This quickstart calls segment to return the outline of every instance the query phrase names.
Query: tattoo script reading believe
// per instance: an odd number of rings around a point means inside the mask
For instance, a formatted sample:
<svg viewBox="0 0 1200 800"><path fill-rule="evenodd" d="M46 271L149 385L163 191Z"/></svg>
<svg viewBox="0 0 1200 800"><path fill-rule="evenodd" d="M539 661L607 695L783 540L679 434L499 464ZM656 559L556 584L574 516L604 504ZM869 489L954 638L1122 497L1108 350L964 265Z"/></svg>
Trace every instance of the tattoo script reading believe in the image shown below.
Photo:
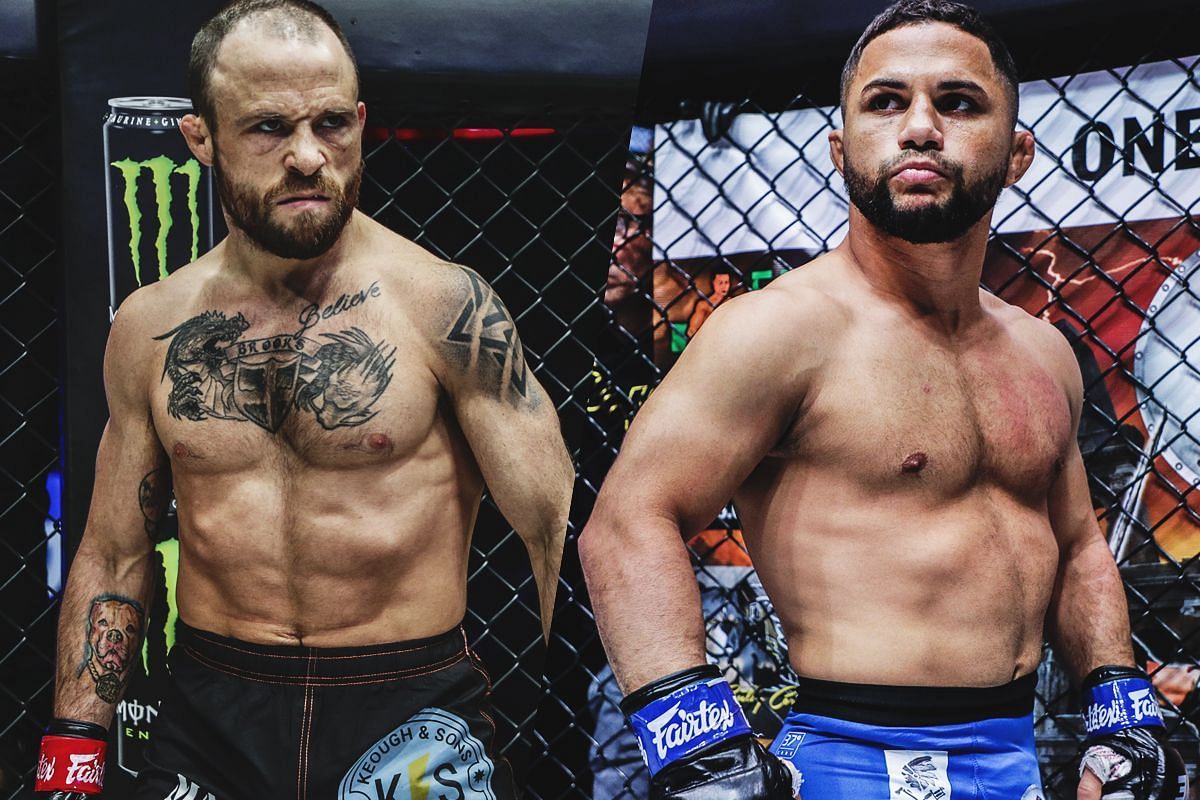
<svg viewBox="0 0 1200 800"><path fill-rule="evenodd" d="M299 318L301 326L300 333L303 333L322 320L326 320L341 313L348 311L363 303L370 298L379 296L381 292L377 281L366 288L351 294L343 294L335 301L327 305L322 310L317 303L311 304L301 311Z"/></svg>

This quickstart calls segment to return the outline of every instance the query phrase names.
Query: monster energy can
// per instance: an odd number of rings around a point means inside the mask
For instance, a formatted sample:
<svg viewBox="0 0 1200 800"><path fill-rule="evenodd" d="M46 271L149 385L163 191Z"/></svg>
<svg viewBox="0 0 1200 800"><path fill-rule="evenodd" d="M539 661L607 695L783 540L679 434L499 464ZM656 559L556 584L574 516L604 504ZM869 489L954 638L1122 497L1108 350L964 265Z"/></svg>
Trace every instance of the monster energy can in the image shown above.
<svg viewBox="0 0 1200 800"><path fill-rule="evenodd" d="M110 319L124 298L138 287L166 277L169 271L193 260L214 245L214 221L211 172L192 156L178 130L180 118L191 111L191 102L184 98L162 97L124 97L110 99L103 127L110 290Z"/></svg>

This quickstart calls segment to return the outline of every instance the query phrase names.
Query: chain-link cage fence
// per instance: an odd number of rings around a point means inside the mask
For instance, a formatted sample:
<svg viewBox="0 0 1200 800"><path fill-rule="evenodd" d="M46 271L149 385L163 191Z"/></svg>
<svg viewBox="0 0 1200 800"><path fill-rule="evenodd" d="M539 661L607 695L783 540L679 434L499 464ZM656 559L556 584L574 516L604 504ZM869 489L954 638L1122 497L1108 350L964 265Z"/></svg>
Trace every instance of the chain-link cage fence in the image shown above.
<svg viewBox="0 0 1200 800"><path fill-rule="evenodd" d="M384 224L448 260L470 266L492 283L516 321L531 369L556 404L568 444L578 457L586 425L594 333L603 326L603 308L596 302L609 256L629 123L603 119L481 119L476 114L452 118L397 119L395 126L368 130L361 208ZM577 677L579 630L594 631L594 624L575 594L582 582L575 557L566 557L559 583L555 629L548 652L542 648L537 620L537 598L524 546L487 498L476 527L469 570L468 632L493 676L501 751L529 776L525 791L536 797L557 797L583 774L585 748L576 708L556 696ZM572 508L572 539L584 520L582 504ZM375 107L372 118L388 118Z"/></svg>
<svg viewBox="0 0 1200 800"><path fill-rule="evenodd" d="M1063 78L1026 73L1019 122L1038 137L1036 165L998 204L983 279L984 288L1057 326L1074 348L1086 386L1086 406L1078 435L1097 516L1118 561L1127 591L1137 658L1152 674L1172 739L1195 775L1200 753L1196 727L1200 608L1200 491L1200 237L1195 170L1200 164L1200 59L1149 52L1137 62L1108 66L1099 40L1091 59ZM741 101L696 101L649 131L629 160L605 300L611 324L600 340L591 415L602 444L581 467L585 483L593 492L615 454L630 418L715 308L731 297L753 291L837 245L846 234L848 199L828 154L827 132L840 125L840 111L801 94L783 102L748 95ZM709 659L723 668L758 734L773 737L793 700L791 672L780 627L747 556L735 507L731 506L689 545L703 601ZM648 780L632 736L622 723L613 673L601 662L589 662L592 785L583 794L599 799L644 797ZM1036 732L1048 797L1073 798L1082 729L1076 697L1048 649L1039 677ZM720 434L691 419L697 436Z"/></svg>
<svg viewBox="0 0 1200 800"><path fill-rule="evenodd" d="M0 334L0 482L4 487L0 506L0 692L0 797L14 797L32 763L40 728L48 714L53 683L54 626L61 546L59 488L60 416L59 387L61 340L58 319L60 272L58 244L57 102L53 84L35 71L6 65L0 71L0 104L6 110L0 120Z"/></svg>

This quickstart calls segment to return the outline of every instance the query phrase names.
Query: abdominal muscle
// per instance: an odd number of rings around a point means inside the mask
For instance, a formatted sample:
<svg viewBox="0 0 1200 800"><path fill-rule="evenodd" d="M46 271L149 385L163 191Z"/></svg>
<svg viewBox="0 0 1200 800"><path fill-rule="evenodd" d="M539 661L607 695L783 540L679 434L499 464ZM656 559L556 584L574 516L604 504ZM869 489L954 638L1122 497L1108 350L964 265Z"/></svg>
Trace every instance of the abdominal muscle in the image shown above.
<svg viewBox="0 0 1200 800"><path fill-rule="evenodd" d="M1034 670L1041 658L1044 619L1057 567L1057 547L1043 510L1029 509L997 490L978 487L953 500L931 503L925 497L849 497L858 491L830 485L815 493L824 502L785 504L778 492L748 493L738 501L750 554L786 631L791 664L800 676L852 683L919 686L1000 686ZM770 510L761 500L772 497Z"/></svg>
<svg viewBox="0 0 1200 800"><path fill-rule="evenodd" d="M284 481L280 476L204 475L202 481L176 475L181 548L177 598L181 619L193 627L250 642L321 647L356 646L418 639L445 632L459 623L465 613L468 542L480 496L479 481L459 481L410 464L386 470L307 470Z"/></svg>

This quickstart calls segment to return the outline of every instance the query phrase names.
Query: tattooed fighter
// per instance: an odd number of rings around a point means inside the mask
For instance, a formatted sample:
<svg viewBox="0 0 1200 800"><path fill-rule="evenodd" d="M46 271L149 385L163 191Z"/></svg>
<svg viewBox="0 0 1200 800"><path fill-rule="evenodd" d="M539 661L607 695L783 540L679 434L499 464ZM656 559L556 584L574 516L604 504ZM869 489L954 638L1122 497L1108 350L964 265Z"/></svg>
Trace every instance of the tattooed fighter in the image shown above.
<svg viewBox="0 0 1200 800"><path fill-rule="evenodd" d="M553 405L527 366L512 318L490 286L472 271L439 260L355 210L362 172L361 137L365 119L353 56L333 18L308 0L239 0L215 15L194 38L189 71L196 112L180 124L194 156L213 169L230 236L204 257L128 297L113 322L104 368L110 418L101 443L87 528L70 573L61 615L55 714L39 766L39 791L95 792L103 772L102 740L140 644L150 583L152 537L174 483L180 529L179 616L170 680L134 798L261 798L515 797L512 770L495 752L486 673L463 639L469 542L484 484L529 549L545 630L549 626L573 476Z"/></svg>
<svg viewBox="0 0 1200 800"><path fill-rule="evenodd" d="M1032 134L1017 129L1017 75L1007 49L974 10L949 0L901 0L874 19L850 54L842 77L843 128L830 134L831 155L852 200L847 239L831 253L717 309L637 416L579 543L596 618L625 697L622 704L652 770L651 797L692 798L874 798L1034 800L1043 796L1032 726L1035 674L1046 634L1083 688L1088 742L1079 797L1175 798L1183 781L1162 747L1163 725L1152 686L1134 666L1127 609L1119 575L1097 525L1076 437L1083 399L1080 374L1070 346L1056 329L979 290L992 210L1000 191L1022 177L1034 154ZM733 496L751 555L784 626L799 683L796 703L768 753L754 739L723 678L706 664L698 592L682 541L708 523ZM738 435L703 439L687 424L715 418Z"/></svg>

